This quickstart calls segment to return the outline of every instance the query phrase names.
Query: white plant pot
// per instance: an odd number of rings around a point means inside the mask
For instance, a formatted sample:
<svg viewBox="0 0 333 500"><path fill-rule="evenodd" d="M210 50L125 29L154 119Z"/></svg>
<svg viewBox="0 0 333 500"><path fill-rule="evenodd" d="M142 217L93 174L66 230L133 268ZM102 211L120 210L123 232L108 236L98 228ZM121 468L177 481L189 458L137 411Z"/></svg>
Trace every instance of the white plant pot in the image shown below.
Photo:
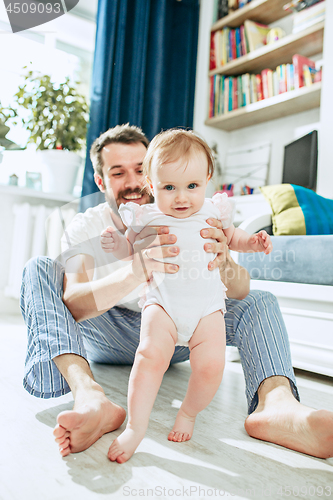
<svg viewBox="0 0 333 500"><path fill-rule="evenodd" d="M61 193L65 193L72 194L77 176L79 166L80 166L82 159L79 155L73 152L61 150L39 150L37 151L42 167L42 183L44 192Z"/></svg>

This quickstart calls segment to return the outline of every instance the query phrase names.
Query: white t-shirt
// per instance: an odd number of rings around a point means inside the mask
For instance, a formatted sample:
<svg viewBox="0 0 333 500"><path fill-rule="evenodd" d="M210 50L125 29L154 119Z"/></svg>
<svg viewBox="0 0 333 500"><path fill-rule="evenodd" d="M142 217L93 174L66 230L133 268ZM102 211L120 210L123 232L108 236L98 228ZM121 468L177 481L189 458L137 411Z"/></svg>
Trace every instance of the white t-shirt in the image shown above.
<svg viewBox="0 0 333 500"><path fill-rule="evenodd" d="M70 258L79 254L87 254L93 257L95 262L95 267L93 279L96 280L106 277L122 267L128 266L128 261L117 260L112 253L105 253L101 246L100 234L109 226L115 226L108 203L106 202L95 207L89 209L84 213L77 214L66 229L61 239L62 261L64 263ZM139 294L144 285L142 284L116 304L120 307L125 307L134 311L140 312L141 310L138 305L139 298Z"/></svg>

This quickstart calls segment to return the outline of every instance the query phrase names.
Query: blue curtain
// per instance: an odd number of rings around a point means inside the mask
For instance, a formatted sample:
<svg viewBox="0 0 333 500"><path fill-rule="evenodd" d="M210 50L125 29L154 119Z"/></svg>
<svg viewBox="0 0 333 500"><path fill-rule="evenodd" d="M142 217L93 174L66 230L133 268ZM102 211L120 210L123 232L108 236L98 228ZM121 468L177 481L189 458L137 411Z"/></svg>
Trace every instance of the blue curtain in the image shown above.
<svg viewBox="0 0 333 500"><path fill-rule="evenodd" d="M179 126L192 128L193 122L193 113L199 15L199 0L99 0L97 19L96 45L93 71L90 118L87 141L87 154L83 184L82 197L99 191L93 180L93 170L89 157L89 151L92 143L101 133L118 124L128 123L141 127L150 140L163 129ZM91 201L87 203L82 199L81 210L91 206ZM98 202L98 198L94 197L93 203Z"/></svg>

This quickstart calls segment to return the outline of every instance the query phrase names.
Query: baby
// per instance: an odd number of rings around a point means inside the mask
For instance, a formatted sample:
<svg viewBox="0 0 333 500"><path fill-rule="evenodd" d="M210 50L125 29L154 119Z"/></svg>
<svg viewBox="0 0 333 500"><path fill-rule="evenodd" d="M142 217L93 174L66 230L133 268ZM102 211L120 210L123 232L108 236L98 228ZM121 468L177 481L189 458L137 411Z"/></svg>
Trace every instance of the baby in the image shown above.
<svg viewBox="0 0 333 500"><path fill-rule="evenodd" d="M233 226L232 221L234 209L226 194L217 194L211 199L205 199L206 186L213 173L214 166L212 154L207 144L192 132L178 129L173 129L157 135L150 144L143 162L144 175L155 199L155 203L141 206L132 202L120 206L119 211L125 225L129 228L125 237L109 227L102 234L102 246L104 250L120 256L132 251L132 244L136 235L145 226L168 226L171 233L176 235L180 252L171 262L179 265L179 271L175 274L154 273L153 280L147 284L142 302L142 317L140 339L129 381L128 394L128 421L125 431L111 444L108 454L109 460L123 463L130 458L145 435L151 411L164 374L168 367L176 345L188 346L190 351L191 374L186 395L179 410L172 430L168 436L169 440L179 442L191 439L196 417L212 400L222 380L226 345L224 320L226 288L220 280L219 268L209 272L208 265L211 257L203 248L204 242L199 231L208 226L207 218L216 218L221 220L229 249L241 252L271 252L272 244L269 236L264 230L252 236Z"/></svg>

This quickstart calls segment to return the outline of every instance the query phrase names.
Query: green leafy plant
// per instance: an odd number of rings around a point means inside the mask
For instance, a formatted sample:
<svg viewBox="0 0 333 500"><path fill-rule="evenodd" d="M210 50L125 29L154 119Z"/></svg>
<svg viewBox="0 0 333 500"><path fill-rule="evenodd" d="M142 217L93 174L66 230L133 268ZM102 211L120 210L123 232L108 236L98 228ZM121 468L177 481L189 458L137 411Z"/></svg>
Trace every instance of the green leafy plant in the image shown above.
<svg viewBox="0 0 333 500"><path fill-rule="evenodd" d="M28 71L24 77L24 84L20 86L14 97L16 104L28 110L30 115L22 119L23 126L31 133L28 142L36 144L37 148L41 150L52 149L61 149L76 152L84 148L85 144L89 114L89 108L84 96L77 91L77 84L72 84L67 77L64 83L54 84L49 75L41 75L36 72Z"/></svg>

